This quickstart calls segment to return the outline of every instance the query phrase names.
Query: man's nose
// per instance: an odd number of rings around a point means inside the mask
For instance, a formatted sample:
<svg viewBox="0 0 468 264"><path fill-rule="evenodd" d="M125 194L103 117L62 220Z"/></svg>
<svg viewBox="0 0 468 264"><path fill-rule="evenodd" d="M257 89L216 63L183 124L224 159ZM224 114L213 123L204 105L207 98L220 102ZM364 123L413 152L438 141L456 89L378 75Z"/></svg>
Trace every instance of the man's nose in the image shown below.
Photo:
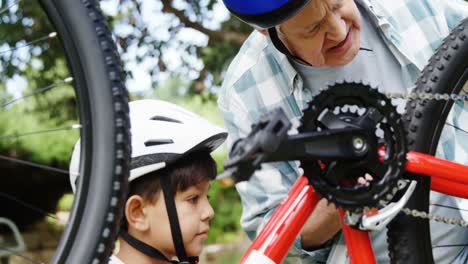
<svg viewBox="0 0 468 264"><path fill-rule="evenodd" d="M345 22L339 14L331 13L329 13L327 17L327 23L328 29L326 35L327 40L332 40L338 43L344 41L347 35L346 23Z"/></svg>

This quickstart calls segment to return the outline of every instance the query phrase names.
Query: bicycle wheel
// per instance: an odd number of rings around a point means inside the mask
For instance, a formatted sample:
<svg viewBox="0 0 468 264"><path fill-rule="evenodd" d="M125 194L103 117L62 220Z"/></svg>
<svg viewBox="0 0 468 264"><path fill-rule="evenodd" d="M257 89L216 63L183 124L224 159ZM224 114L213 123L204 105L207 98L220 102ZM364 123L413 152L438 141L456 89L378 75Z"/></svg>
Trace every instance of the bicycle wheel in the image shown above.
<svg viewBox="0 0 468 264"><path fill-rule="evenodd" d="M33 263L103 263L110 256L120 223L123 202L126 194L130 159L128 105L128 95L124 85L124 75L116 48L96 0L42 0L38 2L4 1L0 13L4 22L3 30L15 29L2 34L4 41L0 47L11 47L2 58L3 82L9 82L16 77L28 83L22 91L9 92L8 85L1 85L3 101L2 114L9 123L1 127L0 148L2 161L0 168L10 179L2 179L0 186L1 197L7 199L11 206L2 201L1 216L11 219L24 231L30 231L34 216L17 216L25 208L47 215L47 222L54 222L53 228L61 229L53 256L39 256L29 252L13 252L10 256L17 255L20 262ZM69 184L68 165L73 143L81 139L81 150L79 179L68 221L64 227L57 227L57 216L48 205L41 206L42 197L50 196L55 203L63 192L71 191ZM23 130L18 112L24 117L35 116L39 121L29 124L42 128L45 124L57 126L32 132ZM14 178L19 178L28 185L37 184L16 195L11 193L11 189L17 189L18 183ZM52 177L59 187L47 189L47 176ZM58 138L68 139L60 150L54 150ZM13 40L19 31L24 34L23 40ZM50 149L38 151L37 145L46 145ZM39 240L55 240L49 237L38 235ZM54 152L54 157L45 157L47 151ZM71 136L63 136L64 131L69 128ZM47 110L47 114L37 113L37 109ZM66 76L65 81L57 81L61 76ZM9 251L5 245L0 250ZM12 86L20 86L18 81ZM37 37L46 34L46 38ZM27 168L36 168L34 172ZM64 117L72 118L66 121Z"/></svg>
<svg viewBox="0 0 468 264"><path fill-rule="evenodd" d="M464 19L460 25L453 30L429 61L416 84L415 93L458 94L462 91L467 94L468 88L467 82L468 76L468 19ZM468 101L457 101L455 105L453 100L410 100L407 105L407 112L405 118L408 134L409 150L435 155L443 131L451 111L455 111L455 106L460 109L468 107ZM403 215L398 217L389 224L388 231L389 252L393 263L434 263L429 222L420 218ZM408 177L417 180L418 186L406 207L427 212L429 211L430 177L410 175ZM453 127L449 129L457 129Z"/></svg>

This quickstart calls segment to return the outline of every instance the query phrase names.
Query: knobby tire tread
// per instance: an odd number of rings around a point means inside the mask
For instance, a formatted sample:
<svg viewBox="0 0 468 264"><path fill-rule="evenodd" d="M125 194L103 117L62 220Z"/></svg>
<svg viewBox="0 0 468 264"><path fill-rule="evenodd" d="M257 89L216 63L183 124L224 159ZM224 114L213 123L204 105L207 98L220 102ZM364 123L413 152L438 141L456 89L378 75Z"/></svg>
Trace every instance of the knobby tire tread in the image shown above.
<svg viewBox="0 0 468 264"><path fill-rule="evenodd" d="M84 134L89 133L91 148L89 162L89 178L81 184L85 194L73 208L72 218L67 226L52 263L65 263L69 264L88 263L106 263L113 250L113 243L117 237L125 199L127 194L130 153L130 123L128 113L128 94L124 84L125 78L123 68L115 45L105 19L96 0L42 0L41 4L51 20L56 27L65 50L67 59L74 73L78 75L75 79L78 99L85 100L84 105L86 114L81 119ZM60 35L61 30L67 34Z"/></svg>
<svg viewBox="0 0 468 264"><path fill-rule="evenodd" d="M415 92L432 93L441 93L458 94L463 86L456 85L462 77L468 66L468 19L464 19L444 40L442 44L428 62L416 84ZM404 117L405 127L407 131L408 149L433 155L435 154L439 138L452 105L454 101L432 100L410 100L407 104L407 111ZM401 214L388 225L388 240L391 263L404 264L402 263L423 264L434 263L431 243L429 221ZM430 178L416 175L409 175L407 177L418 181L418 186L406 207L428 212L429 208Z"/></svg>

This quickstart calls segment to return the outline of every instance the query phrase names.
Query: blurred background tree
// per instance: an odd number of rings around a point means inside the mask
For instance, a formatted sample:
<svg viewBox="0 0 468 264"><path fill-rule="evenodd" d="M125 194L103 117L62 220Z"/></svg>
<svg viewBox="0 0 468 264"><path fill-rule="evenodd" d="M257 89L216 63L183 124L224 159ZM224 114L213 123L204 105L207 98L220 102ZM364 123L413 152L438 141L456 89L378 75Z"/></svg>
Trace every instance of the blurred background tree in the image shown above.
<svg viewBox="0 0 468 264"><path fill-rule="evenodd" d="M252 30L249 26L230 16L219 0L204 0L200 1L172 0L153 1L143 0L115 0L102 2L103 11L107 13L123 58L128 77L128 86L133 98L158 98L173 102L197 113L222 127L223 123L216 105L216 94L223 79L223 75L226 68ZM216 213L211 226L208 242L223 242L231 240L240 230L239 221L242 208L235 188L223 189L215 182L210 191L211 202ZM222 148L213 154L220 172L226 155L226 149Z"/></svg>
<svg viewBox="0 0 468 264"><path fill-rule="evenodd" d="M124 54L124 59L130 78L138 78L137 73L143 69L147 75L147 83L151 83L154 88L163 80L178 76L184 80L184 85L187 90L183 93L208 94L213 94L221 83L224 70L252 29L248 26L236 19L230 18L226 9L219 0L208 0L196 1L174 0L153 1L141 0L115 0L103 2L103 8L109 15L110 23L115 29L116 39ZM133 69L138 65L138 71Z"/></svg>
<svg viewBox="0 0 468 264"><path fill-rule="evenodd" d="M216 106L216 94L221 83L225 69L252 29L229 15L220 2L211 0L194 1L178 0L103 0L100 5L107 16L124 63L127 74L127 84L132 99L149 98L159 98L179 104L222 126L222 120ZM27 132L67 126L78 122L72 88L62 81L68 77L66 62L58 41L51 40L48 36L53 30L37 4L8 0L0 2L2 8L9 7L5 12L0 13L0 68L2 72L0 86L0 99L3 106L0 115L0 132L4 135L17 135ZM16 199L48 212L55 212L58 200L63 194L71 192L67 175L42 171L0 158L0 170L3 175L12 175L0 184L0 198L2 205L0 216L12 217L23 229L45 216L26 208L22 211L16 202L9 198L10 193L16 193ZM58 132L53 134L39 134L28 137L16 137L0 140L0 155L28 161L67 170L73 144L79 135L73 132L66 134ZM214 208L216 212L208 242L222 242L229 240L239 232L240 201L234 188L222 189L215 182L210 191ZM60 83L59 87L7 106L11 100L34 93L52 83ZM226 149L222 148L214 153L220 172L226 153ZM70 199L64 199L60 204L60 209L69 208ZM36 43L28 43L38 39L43 40ZM7 52L16 48L15 52Z"/></svg>

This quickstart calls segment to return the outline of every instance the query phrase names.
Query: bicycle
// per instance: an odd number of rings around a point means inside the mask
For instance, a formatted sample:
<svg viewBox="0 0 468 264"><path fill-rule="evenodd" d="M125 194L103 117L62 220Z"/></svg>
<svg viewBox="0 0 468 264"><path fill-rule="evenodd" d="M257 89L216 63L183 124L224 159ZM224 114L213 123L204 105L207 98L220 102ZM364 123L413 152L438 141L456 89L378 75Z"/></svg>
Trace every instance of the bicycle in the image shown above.
<svg viewBox="0 0 468 264"><path fill-rule="evenodd" d="M424 69L413 92L408 95L394 94L382 95L367 85L352 83L338 83L318 94L304 111L298 135L288 135L287 131L292 126L280 109L263 117L252 129L248 136L234 143L231 153L225 164L225 173L218 178L225 185L248 180L252 173L265 162L300 160L305 174L300 177L242 258L240 263L279 263L283 260L306 220L322 196L339 206L343 232L351 263L376 263L367 231L379 229L388 224L389 253L393 263L433 263L429 224L430 219L459 225L468 228L468 222L429 214L429 189L457 197L468 198L468 166L435 157L438 143L451 111L455 111L468 103L468 19L465 19L443 42ZM408 100L406 113L401 119L388 98L402 98ZM358 183L359 178L370 172L373 179L364 183ZM356 107L353 111L342 109L345 107ZM461 133L468 133L459 127Z"/></svg>
<svg viewBox="0 0 468 264"><path fill-rule="evenodd" d="M72 120L56 121L55 127L38 131L16 131L13 122L3 126L0 146L8 148L10 153L1 153L3 183L0 187L1 198L9 202L2 202L1 214L11 218L23 210L37 212L41 218L46 215L56 223L57 216L22 198L22 194L15 195L8 192L16 186L9 183L6 178L23 177L13 172L35 167L38 171L24 180L33 186L28 193L54 197L58 194L34 187L36 175L47 173L51 178L56 177L68 185L68 168L59 162L57 166L40 164L34 157L31 161L21 158L31 156L29 146L21 146L19 139L31 136L37 143L39 135L52 135L48 138L60 137L63 131L71 131L71 142L81 139L80 175L70 217L61 237L51 263L101 263L110 256L116 238L127 188L130 154L129 139L128 96L124 83L124 74L116 47L96 0L42 0L37 2L4 1L0 11L4 27L10 30L4 33L0 53L3 60L11 63L2 63L2 115L15 115L20 109L27 118L32 107L51 111L42 115L38 123L47 123L52 118L67 116ZM8 94L6 80L11 81L14 74L25 75L24 80L34 78L20 94ZM12 255L17 255L24 261L36 263L49 260L38 260L11 250L6 246L1 246L0 251ZM56 102L50 98L58 93L65 94L66 101ZM18 223L31 220L17 217L14 222ZM21 32L25 34L19 39L12 39ZM14 86L21 86L19 81ZM48 67L56 67L51 71Z"/></svg>

